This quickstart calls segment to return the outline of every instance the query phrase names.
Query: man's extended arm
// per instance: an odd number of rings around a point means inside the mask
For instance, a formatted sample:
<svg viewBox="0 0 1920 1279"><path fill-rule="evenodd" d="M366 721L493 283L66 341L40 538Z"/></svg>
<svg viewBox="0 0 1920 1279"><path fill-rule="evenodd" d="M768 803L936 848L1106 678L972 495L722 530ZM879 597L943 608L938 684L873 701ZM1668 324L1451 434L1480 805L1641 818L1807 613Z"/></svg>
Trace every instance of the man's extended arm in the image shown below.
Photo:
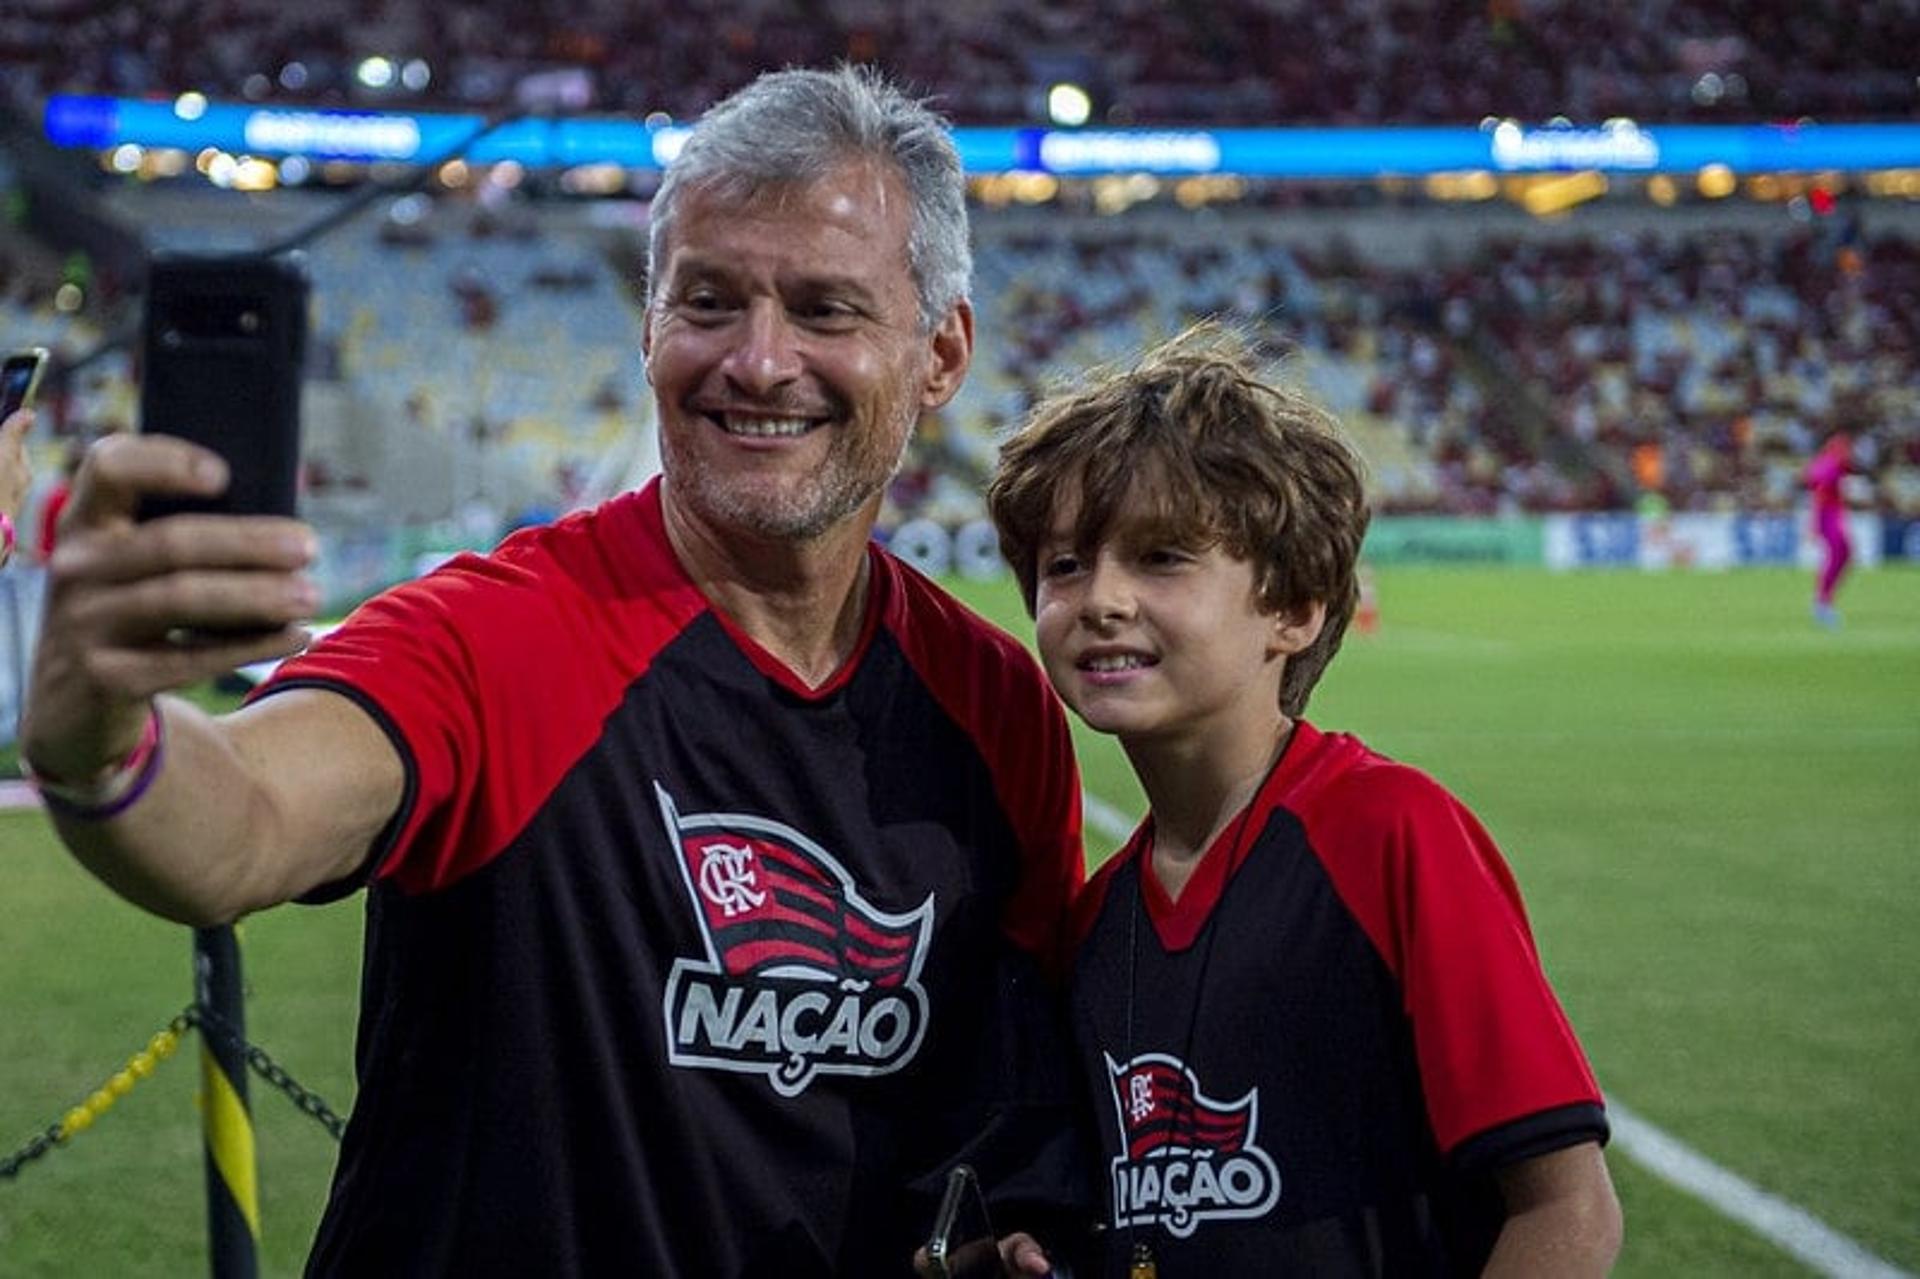
<svg viewBox="0 0 1920 1279"><path fill-rule="evenodd" d="M134 753L153 715L161 716L157 767L136 802L109 816L77 815L87 804L50 804L63 841L88 868L136 904L182 922L215 923L289 898L353 871L399 803L405 776L398 753L369 715L345 697L313 690L284 693L228 717L215 718L163 693L251 661L289 654L305 640L297 622L312 613L314 593L303 571L313 554L312 531L296 521L263 517L178 516L142 525L132 518L141 493L211 494L226 482L223 464L206 451L163 437L121 437L97 445L81 469L53 563L22 733L22 757L59 792L80 794Z"/></svg>

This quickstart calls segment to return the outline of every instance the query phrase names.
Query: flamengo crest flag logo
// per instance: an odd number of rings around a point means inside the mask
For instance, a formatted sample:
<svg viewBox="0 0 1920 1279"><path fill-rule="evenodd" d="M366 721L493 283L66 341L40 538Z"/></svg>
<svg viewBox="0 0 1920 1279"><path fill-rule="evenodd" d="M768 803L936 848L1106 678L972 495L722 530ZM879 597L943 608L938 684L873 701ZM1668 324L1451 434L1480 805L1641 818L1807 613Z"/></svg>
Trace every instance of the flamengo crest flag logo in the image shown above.
<svg viewBox="0 0 1920 1279"><path fill-rule="evenodd" d="M1122 1153L1110 1163L1114 1227L1159 1224L1176 1237L1187 1238L1208 1218L1253 1218L1267 1213L1279 1200L1280 1176L1270 1156L1255 1144L1258 1112L1258 1088L1229 1104L1205 1097L1192 1070L1174 1056L1144 1053L1123 1066L1105 1053Z"/></svg>
<svg viewBox="0 0 1920 1279"><path fill-rule="evenodd" d="M863 900L845 868L822 848L785 824L741 814L681 815L667 792L656 783L656 795L705 944L704 957L679 957L670 972L664 1003L669 1060L675 1065L765 1074L776 1093L794 1097L818 1075L878 1076L898 1071L914 1057L928 1025L928 1000L919 978L932 930L933 895L905 915L882 912Z"/></svg>

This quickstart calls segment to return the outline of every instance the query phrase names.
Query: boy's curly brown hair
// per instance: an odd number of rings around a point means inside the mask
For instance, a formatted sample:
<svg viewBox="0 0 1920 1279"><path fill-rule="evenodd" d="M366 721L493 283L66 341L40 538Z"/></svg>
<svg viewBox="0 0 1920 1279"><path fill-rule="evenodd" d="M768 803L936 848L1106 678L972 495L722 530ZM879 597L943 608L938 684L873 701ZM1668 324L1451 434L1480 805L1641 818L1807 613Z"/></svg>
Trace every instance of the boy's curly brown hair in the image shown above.
<svg viewBox="0 0 1920 1279"><path fill-rule="evenodd" d="M1341 643L1357 602L1356 564L1370 517L1361 464L1331 413L1298 391L1263 378L1245 338L1217 323L1205 322L1150 351L1131 369L1097 371L1073 388L1046 398L1004 443L987 496L989 511L1030 613L1036 608L1038 550L1051 536L1063 502L1077 502L1073 543L1078 553L1091 554L1118 520L1143 524L1157 538L1198 549L1217 545L1252 564L1261 607L1285 613L1322 601L1326 620L1316 642L1287 661L1280 707L1290 717L1303 713L1312 690Z"/></svg>

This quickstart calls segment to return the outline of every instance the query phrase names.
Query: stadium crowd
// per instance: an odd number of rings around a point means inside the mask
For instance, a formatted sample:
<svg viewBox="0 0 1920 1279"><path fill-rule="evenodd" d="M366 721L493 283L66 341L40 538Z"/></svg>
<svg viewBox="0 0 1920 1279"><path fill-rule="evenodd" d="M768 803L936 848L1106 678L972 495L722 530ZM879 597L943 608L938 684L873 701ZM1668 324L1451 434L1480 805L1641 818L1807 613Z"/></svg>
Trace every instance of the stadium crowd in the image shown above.
<svg viewBox="0 0 1920 1279"><path fill-rule="evenodd" d="M1117 357L1204 314L1257 326L1354 430L1372 460L1382 509L1473 514L1615 508L1655 493L1674 509L1790 510L1802 497L1799 477L1808 456L1833 429L1852 429L1877 505L1906 515L1920 511L1920 366L1916 365L1920 260L1910 242L1892 234L1869 239L1841 219L1777 238L1716 232L1665 239L1616 233L1571 238L1495 241L1469 256L1387 268L1339 247L1319 252L1280 244L1257 230L1235 235L1215 226L1199 244L1170 231L1138 235L1037 226L981 252L981 274L1002 341L985 379L1003 397L985 408L990 433L1014 419L1058 372Z"/></svg>
<svg viewBox="0 0 1920 1279"><path fill-rule="evenodd" d="M526 93L570 108L689 116L768 66L874 60L937 98L962 123L1026 123L1041 117L1047 85L1072 80L1091 91L1097 121L1110 124L1395 123L1476 121L1484 115L1676 121L1813 116L1825 119L1913 118L1920 100L1906 54L1920 44L1920 8L1911 0L1760 0L1734 9L1702 0L1599 6L1568 0L1357 0L1242 0L1174 5L1137 0L1097 6L1006 0L897 5L875 0L829 5L747 0L718 16L700 7L606 0L549 7L471 0L424 6L397 0L324 0L292 7L265 0L48 0L0 15L0 59L18 106L53 92L169 95L191 88L219 98L325 104L511 109ZM359 73L363 58L388 59L369 84Z"/></svg>
<svg viewBox="0 0 1920 1279"><path fill-rule="evenodd" d="M1584 449L1627 457L1637 487L1662 493L1675 509L1780 509L1799 500L1805 461L1830 433L1845 429L1857 436L1856 464L1873 479L1880 505L1909 515L1920 508L1920 252L1898 235L1861 240L1843 227L1838 236L1810 232L1770 242L1738 232L1666 242L1650 237L1500 244L1465 282L1475 324L1551 413L1552 426Z"/></svg>
<svg viewBox="0 0 1920 1279"><path fill-rule="evenodd" d="M1267 184L1195 235L1177 212L1110 218L1056 208L1033 220L976 217L982 342L974 379L919 442L895 490L897 516L971 519L998 440L1063 372L1122 359L1204 315L1238 323L1350 423L1369 457L1382 510L1449 514L1622 508L1653 492L1677 509L1781 509L1800 501L1799 469L1830 429L1852 427L1879 507L1920 514L1920 390L1915 250L1896 236L1866 237L1839 215L1792 236L1688 234L1653 240L1606 228L1579 238L1517 238L1413 265L1381 263L1355 247L1281 241L1287 209L1340 198L1339 190ZM0 14L0 63L16 110L55 92L208 95L283 103L653 112L684 118L769 65L869 58L928 90L962 123L1037 120L1046 84L1076 79L1092 90L1099 119L1120 123L1382 123L1474 120L1485 114L1659 119L1913 117L1917 93L1901 52L1920 45L1920 0L1748 5L1736 21L1702 0L1598 8L1559 0L1226 1L1215 5L1008 3L793 5L753 0L718 19L651 2L506 9L498 0L462 0L428 10L399 0L323 0L290 9L261 0L96 4L53 0ZM439 439L452 465L501 506L564 507L577 500L638 398L633 239L557 218L526 192L404 199L313 246L319 364L369 413ZM19 269L20 238L0 243L0 332L77 355L121 322L104 281L75 308L61 264ZM67 439L131 424L133 363L122 353L95 364L54 400L50 421ZM310 477L316 490L370 488L364 460L318 457ZM540 355L559 343L579 356L564 374ZM360 61L386 56L386 83L366 83Z"/></svg>
<svg viewBox="0 0 1920 1279"><path fill-rule="evenodd" d="M1124 358L1205 315L1256 334L1263 352L1342 416L1369 460L1383 512L1471 514L1619 509L1654 493L1674 510L1790 510L1803 500L1800 471L1831 430L1852 429L1872 504L1891 514L1920 515L1920 253L1899 235L1866 236L1843 219L1777 237L1717 232L1663 238L1603 230L1590 236L1492 240L1474 252L1402 266L1370 260L1352 245L1285 243L1256 210L1212 217L1202 238L1177 214L976 220L980 347L973 379L918 442L894 491L894 519L926 514L947 524L974 517L998 441L1064 375ZM350 226L312 248L320 372L350 388L362 410L431 438L501 508L564 508L583 496L589 474L629 430L637 393L637 274L629 240L525 206L507 216L446 196L407 214ZM123 356L89 368L50 413L67 436L127 427L136 413L131 362ZM47 342L71 356L102 336L99 316L61 314L50 291L13 275L0 310L0 337ZM315 490L372 486L351 460L317 458ZM559 344L578 357L563 371L542 356Z"/></svg>

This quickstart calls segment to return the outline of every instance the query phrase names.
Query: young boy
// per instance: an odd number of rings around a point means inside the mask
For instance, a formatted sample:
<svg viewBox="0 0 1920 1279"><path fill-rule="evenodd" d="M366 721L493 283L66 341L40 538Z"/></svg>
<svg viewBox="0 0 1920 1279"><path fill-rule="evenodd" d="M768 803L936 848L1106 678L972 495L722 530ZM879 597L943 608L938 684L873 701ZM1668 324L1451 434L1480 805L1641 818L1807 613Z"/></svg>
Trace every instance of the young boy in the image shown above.
<svg viewBox="0 0 1920 1279"><path fill-rule="evenodd" d="M1004 447L988 504L1031 611L1045 667L1065 701L1092 727L1118 736L1150 799L1150 816L1087 887L1077 911L1072 1013L1108 1172L1104 1274L1141 1276L1603 1274L1619 1249L1621 1219L1600 1148L1608 1133L1599 1089L1541 968L1512 875L1476 818L1430 777L1299 718L1356 608L1355 564L1369 517L1358 465L1323 409L1258 377L1244 346L1207 326L1153 351L1137 367L1044 403Z"/></svg>

